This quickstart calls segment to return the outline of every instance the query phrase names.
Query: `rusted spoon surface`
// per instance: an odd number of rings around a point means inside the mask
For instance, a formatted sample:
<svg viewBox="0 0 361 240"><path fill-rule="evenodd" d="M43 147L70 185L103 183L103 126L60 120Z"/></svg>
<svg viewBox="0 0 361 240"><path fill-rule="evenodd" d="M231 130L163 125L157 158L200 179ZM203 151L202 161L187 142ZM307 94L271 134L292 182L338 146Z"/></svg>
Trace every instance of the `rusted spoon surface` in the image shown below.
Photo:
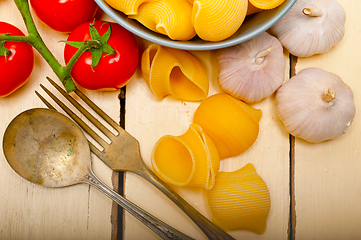
<svg viewBox="0 0 361 240"><path fill-rule="evenodd" d="M28 110L18 115L9 125L5 132L3 142L3 147L5 156L10 165L19 175L33 183L49 187L60 187L72 185L83 181L84 176L86 176L91 166L89 145L81 130L71 121L64 115L52 110L38 108Z"/></svg>

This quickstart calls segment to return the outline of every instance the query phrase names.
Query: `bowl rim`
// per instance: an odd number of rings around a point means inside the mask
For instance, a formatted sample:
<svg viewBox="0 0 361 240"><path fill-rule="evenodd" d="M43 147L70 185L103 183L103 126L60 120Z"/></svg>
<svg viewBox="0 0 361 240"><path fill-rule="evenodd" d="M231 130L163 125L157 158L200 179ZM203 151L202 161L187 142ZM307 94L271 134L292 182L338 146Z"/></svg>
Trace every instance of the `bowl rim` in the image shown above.
<svg viewBox="0 0 361 240"><path fill-rule="evenodd" d="M112 19L126 29L139 37L154 43L168 47L180 49L185 50L197 50L201 51L206 50L213 50L220 49L233 46L248 40L265 31L272 27L280 18L284 16L297 0L285 0L278 8L282 6L282 9L272 18L262 23L260 27L254 31L245 34L239 37L229 38L222 41L216 42L209 42L201 40L197 41L176 41L172 40L167 37L152 31L142 26L142 28L134 26L133 24L129 24L129 21L125 14L121 17L121 12L111 7L107 4L105 0L95 0L99 7ZM268 11L277 10L276 9L266 10ZM149 34L150 31L153 34ZM137 22L137 24L141 24ZM134 21L136 20L129 20Z"/></svg>

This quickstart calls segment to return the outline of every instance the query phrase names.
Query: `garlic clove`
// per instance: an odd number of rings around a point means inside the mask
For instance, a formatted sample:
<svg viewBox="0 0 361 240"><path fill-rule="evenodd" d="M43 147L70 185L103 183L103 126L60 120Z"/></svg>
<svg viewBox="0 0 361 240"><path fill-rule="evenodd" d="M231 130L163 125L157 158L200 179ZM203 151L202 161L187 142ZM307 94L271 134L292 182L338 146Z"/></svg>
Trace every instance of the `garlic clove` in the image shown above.
<svg viewBox="0 0 361 240"><path fill-rule="evenodd" d="M250 104L261 101L263 99L271 95L281 86L284 81L284 77L286 65L283 53L283 48L281 44L276 38L265 32L245 42L229 48L223 49L218 51L217 59L220 69L218 80L219 85L222 90L236 98L240 99Z"/></svg>
<svg viewBox="0 0 361 240"><path fill-rule="evenodd" d="M287 131L291 134L312 143L317 143L336 138L343 134L351 123L355 115L355 107L353 93L350 87L344 83L340 77L335 74L327 72L318 68L306 68L293 77L279 89L276 95L277 109L277 113L279 118L283 123Z"/></svg>
<svg viewBox="0 0 361 240"><path fill-rule="evenodd" d="M299 57L308 57L317 54L323 53L329 50L343 39L345 31L345 26L346 14L342 6L336 0L316 0L312 1L306 0L297 0L290 10L275 24L270 29L273 34L277 37L285 48L292 54Z"/></svg>

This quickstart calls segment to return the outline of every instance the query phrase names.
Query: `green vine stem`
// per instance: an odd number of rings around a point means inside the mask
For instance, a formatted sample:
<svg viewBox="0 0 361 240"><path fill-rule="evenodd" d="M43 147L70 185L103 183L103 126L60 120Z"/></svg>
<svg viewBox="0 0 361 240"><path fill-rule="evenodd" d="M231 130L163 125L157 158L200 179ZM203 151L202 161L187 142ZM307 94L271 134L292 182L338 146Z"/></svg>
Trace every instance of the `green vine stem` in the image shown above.
<svg viewBox="0 0 361 240"><path fill-rule="evenodd" d="M34 47L42 56L45 60L50 66L59 79L64 85L65 89L68 93L74 91L76 88L72 77L71 76L71 70L75 63L82 53L92 48L100 48L101 44L97 41L89 40L91 41L85 41L82 47L80 47L74 55L66 66L62 66L49 49L44 42L39 33L35 25L30 12L28 0L14 0L15 3L21 14L25 24L28 32L28 36L10 36L6 34L0 35L0 42L7 41L13 41L24 42L28 43Z"/></svg>

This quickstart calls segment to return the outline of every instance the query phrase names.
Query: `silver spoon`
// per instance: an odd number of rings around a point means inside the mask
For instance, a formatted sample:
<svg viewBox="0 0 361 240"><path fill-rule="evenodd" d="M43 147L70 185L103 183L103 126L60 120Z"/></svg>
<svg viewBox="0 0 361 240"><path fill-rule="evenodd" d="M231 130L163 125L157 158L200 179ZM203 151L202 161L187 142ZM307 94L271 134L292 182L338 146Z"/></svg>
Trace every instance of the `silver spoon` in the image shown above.
<svg viewBox="0 0 361 240"><path fill-rule="evenodd" d="M23 112L13 119L5 131L3 141L3 148L6 159L15 172L27 180L38 185L49 187L63 187L73 185L79 183L86 183L94 187L116 202L126 210L164 239L193 239L171 227L143 210L114 191L98 179L93 172L91 166L91 157L90 150L87 139L79 127L64 115L56 111L40 108L35 108Z"/></svg>

